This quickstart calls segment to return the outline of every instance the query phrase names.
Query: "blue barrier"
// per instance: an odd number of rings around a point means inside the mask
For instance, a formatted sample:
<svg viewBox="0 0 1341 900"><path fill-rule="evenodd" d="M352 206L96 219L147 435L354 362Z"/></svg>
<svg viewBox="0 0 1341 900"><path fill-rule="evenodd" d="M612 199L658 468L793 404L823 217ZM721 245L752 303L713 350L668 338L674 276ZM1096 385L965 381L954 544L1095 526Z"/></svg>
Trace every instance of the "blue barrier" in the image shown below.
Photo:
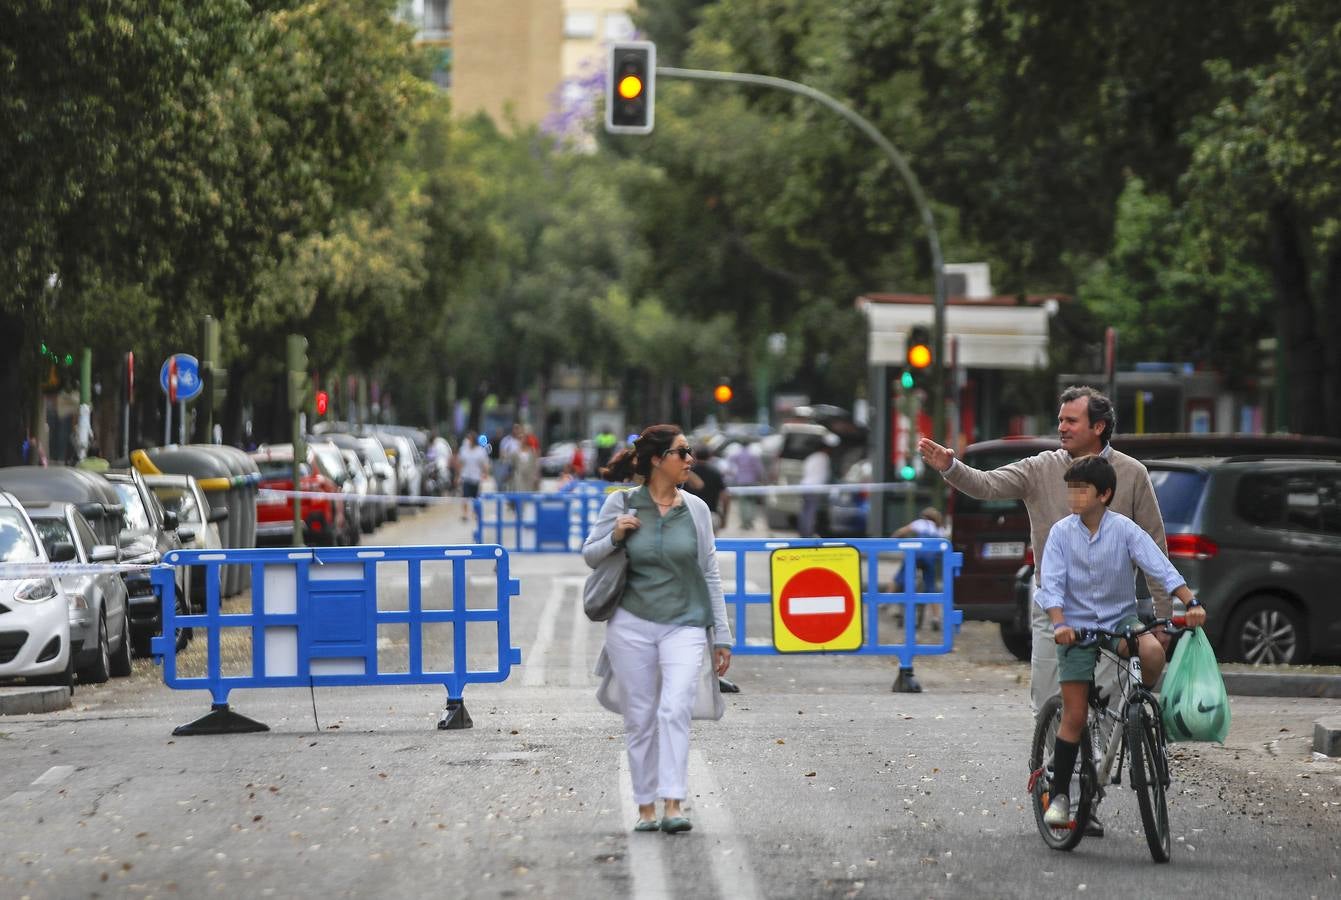
<svg viewBox="0 0 1341 900"><path fill-rule="evenodd" d="M863 639L859 649L844 652L860 655L890 655L899 657L901 670L893 690L913 692L921 691L913 674L913 656L947 654L953 650L953 639L963 620L963 612L953 607L953 581L962 566L962 554L953 552L949 540L938 538L840 540L808 539L718 539L716 545L720 568L724 569L723 588L735 638L733 654L762 655L779 653L775 645L749 642L749 609L762 605L769 613L769 631L772 635L772 594L769 576L763 578L763 589L749 590L747 564L751 554L771 554L776 549L790 548L851 546L861 554L863 615ZM918 643L916 629L916 613L919 607L938 606L942 614L941 640L937 643ZM916 580L916 558L933 553L939 555L940 592L918 592ZM886 606L902 607L901 642L886 642L882 634L880 612ZM879 581L879 564L883 556L888 563L893 556L903 556L901 584L891 584L885 591ZM728 563L734 563L734 571L727 575Z"/></svg>
<svg viewBox="0 0 1341 900"><path fill-rule="evenodd" d="M509 556L501 546L464 546L286 548L171 551L151 576L163 610L162 635L152 639L151 649L163 666L164 683L171 689L209 689L213 700L210 714L175 730L174 735L268 730L264 725L228 710L229 691L239 688L443 684L448 702L437 727L447 729L472 727L462 696L466 684L502 682L522 657L510 640L510 598L519 594L519 582L509 577ZM178 615L173 602L174 566L205 566L205 610L202 614ZM250 567L252 590L250 613L224 613L221 609L221 575L228 564ZM497 632L497 667L471 671L467 658L467 632L469 623L495 623ZM402 626L407 634L408 662L405 671L379 672L378 627ZM206 646L204 675L181 676L173 642L178 628L191 628L196 639L203 630ZM400 563L406 567L406 600L404 609L379 609L377 576L379 564ZM249 630L251 641L250 672L225 675L220 647L224 628ZM492 564L496 582L493 608L471 607L467 601L467 563ZM446 671L424 668L425 626L429 625L451 625L451 669ZM424 564L451 565L451 593L425 591Z"/></svg>
<svg viewBox="0 0 1341 900"><path fill-rule="evenodd" d="M587 490L567 492L510 492L485 494L473 500L476 517L474 540L478 543L496 544L511 552L579 552L605 501L605 494Z"/></svg>

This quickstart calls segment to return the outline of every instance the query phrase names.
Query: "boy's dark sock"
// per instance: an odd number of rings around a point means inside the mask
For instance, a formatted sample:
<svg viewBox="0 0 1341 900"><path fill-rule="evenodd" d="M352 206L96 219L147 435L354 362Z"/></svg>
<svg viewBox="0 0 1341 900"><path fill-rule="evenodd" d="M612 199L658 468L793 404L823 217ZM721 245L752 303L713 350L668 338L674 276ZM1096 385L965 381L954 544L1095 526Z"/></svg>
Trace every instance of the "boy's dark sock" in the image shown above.
<svg viewBox="0 0 1341 900"><path fill-rule="evenodd" d="M1066 741L1057 736L1054 746L1053 766L1054 770L1051 791L1051 796L1064 795L1069 795L1069 787L1079 748L1079 743Z"/></svg>

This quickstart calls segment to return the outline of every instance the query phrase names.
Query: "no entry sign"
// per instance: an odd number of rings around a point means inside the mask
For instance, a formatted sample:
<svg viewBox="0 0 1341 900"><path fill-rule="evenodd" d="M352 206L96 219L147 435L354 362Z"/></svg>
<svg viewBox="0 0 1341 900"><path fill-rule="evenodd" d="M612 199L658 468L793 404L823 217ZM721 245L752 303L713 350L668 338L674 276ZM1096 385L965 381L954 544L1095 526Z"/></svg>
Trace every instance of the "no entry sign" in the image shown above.
<svg viewBox="0 0 1341 900"><path fill-rule="evenodd" d="M813 548L780 548L771 554L774 645L779 652L851 651L860 648L862 641L862 613L859 551L853 547L817 547Z"/></svg>

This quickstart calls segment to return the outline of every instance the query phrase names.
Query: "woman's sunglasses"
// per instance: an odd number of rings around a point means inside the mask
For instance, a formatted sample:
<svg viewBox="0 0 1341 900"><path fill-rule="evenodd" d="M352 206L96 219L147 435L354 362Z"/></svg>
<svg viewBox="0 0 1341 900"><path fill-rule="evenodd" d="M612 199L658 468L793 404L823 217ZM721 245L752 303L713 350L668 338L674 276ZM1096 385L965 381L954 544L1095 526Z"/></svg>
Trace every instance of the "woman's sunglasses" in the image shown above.
<svg viewBox="0 0 1341 900"><path fill-rule="evenodd" d="M677 455L683 460L693 456L693 451L687 447L677 447L668 450L665 455L666 457Z"/></svg>

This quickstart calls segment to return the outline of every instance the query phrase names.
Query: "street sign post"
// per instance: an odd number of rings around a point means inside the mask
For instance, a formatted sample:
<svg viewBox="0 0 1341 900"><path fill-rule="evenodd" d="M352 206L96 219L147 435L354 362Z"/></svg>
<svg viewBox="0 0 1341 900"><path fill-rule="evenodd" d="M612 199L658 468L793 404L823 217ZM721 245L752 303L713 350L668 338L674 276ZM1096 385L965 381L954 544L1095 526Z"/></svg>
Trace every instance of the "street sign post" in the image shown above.
<svg viewBox="0 0 1341 900"><path fill-rule="evenodd" d="M160 386L166 395L164 445L171 443L171 410L174 403L179 405L179 443L186 444L186 402L195 398L201 393L203 386L198 360L193 356L183 353L177 353L166 359L160 370Z"/></svg>

